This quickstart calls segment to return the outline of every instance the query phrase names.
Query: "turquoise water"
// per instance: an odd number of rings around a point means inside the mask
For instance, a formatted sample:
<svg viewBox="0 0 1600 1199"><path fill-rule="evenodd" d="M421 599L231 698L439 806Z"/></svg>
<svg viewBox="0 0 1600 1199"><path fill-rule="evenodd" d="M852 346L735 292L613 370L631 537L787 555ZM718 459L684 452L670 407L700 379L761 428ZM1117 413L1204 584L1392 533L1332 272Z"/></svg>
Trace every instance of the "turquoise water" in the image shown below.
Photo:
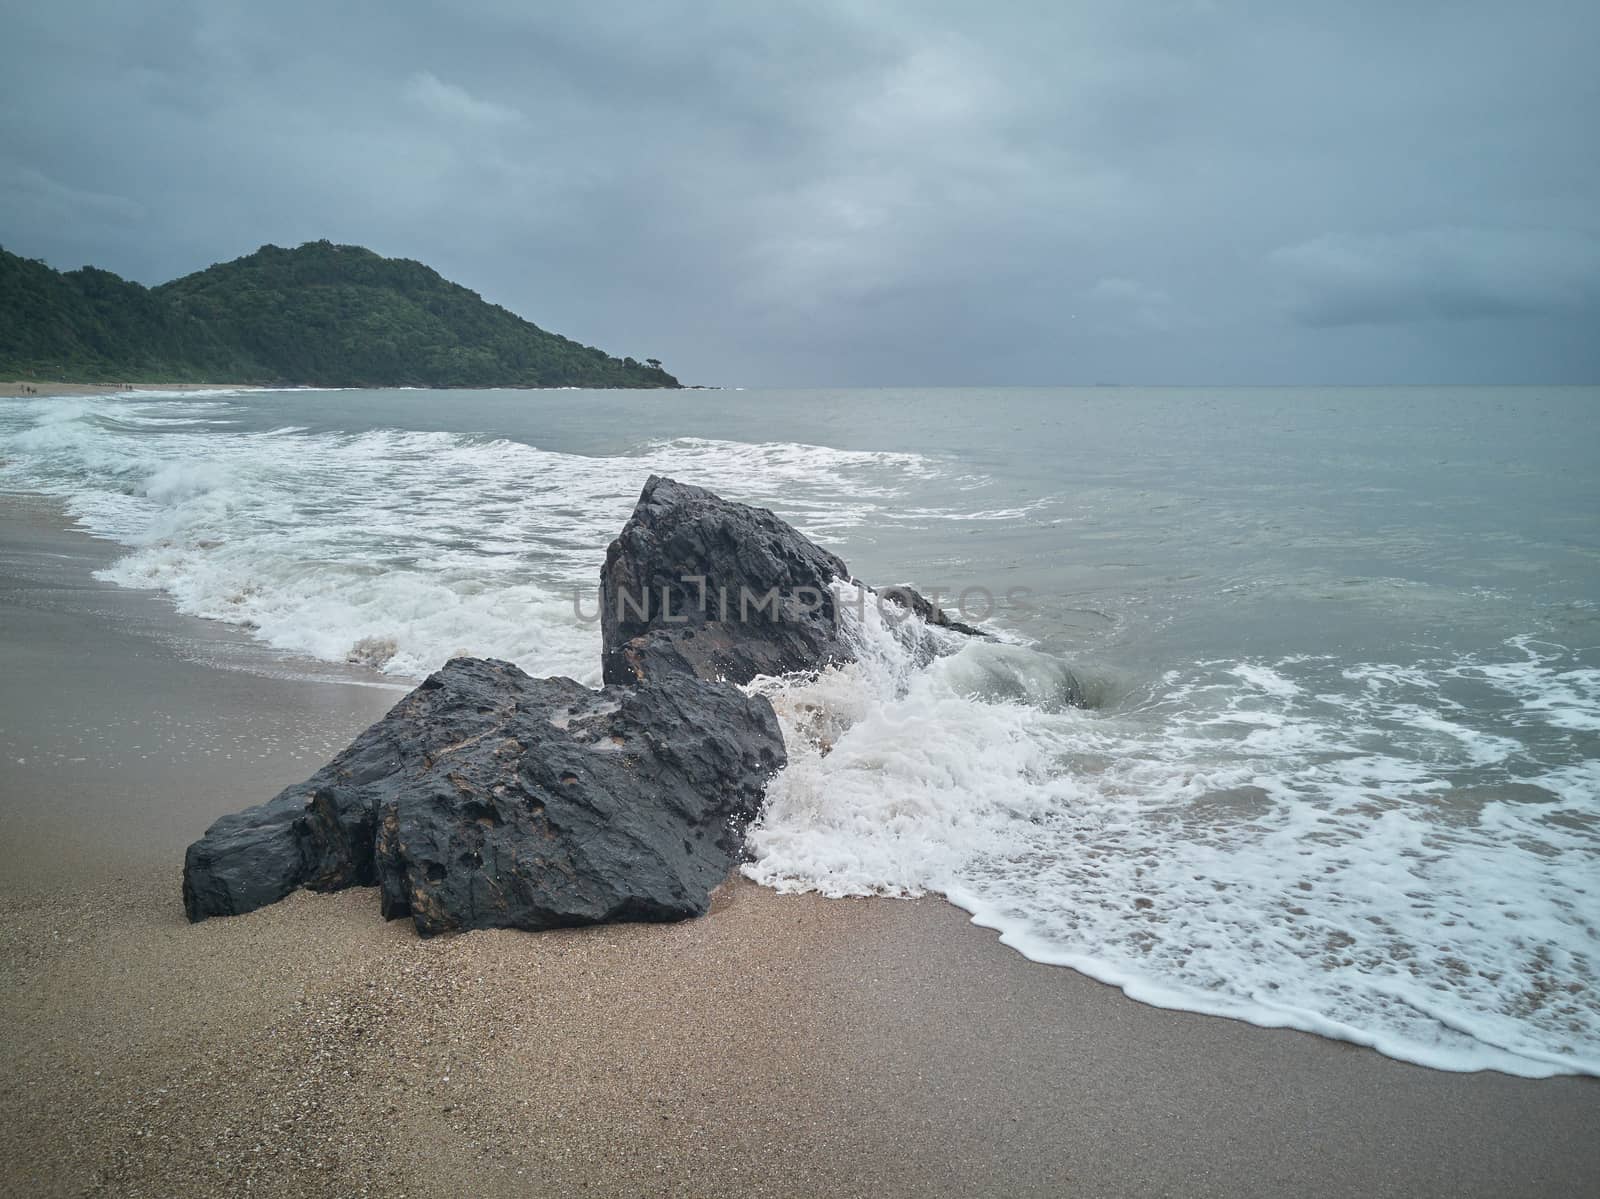
<svg viewBox="0 0 1600 1199"><path fill-rule="evenodd" d="M775 510L843 556L862 580L913 583L986 618L1003 639L918 667L876 628L858 627L863 663L819 680L763 682L787 724L795 762L773 784L749 874L770 885L840 894L943 892L1031 957L1076 966L1149 1002L1316 1030L1440 1068L1600 1073L1600 903L1595 894L1600 829L1600 389L1145 390L1107 389L778 392L298 392L0 401L0 486L61 495L87 528L128 548L108 577L165 590L184 611L237 624L284 650L416 677L459 650L512 658L534 672L598 678L598 631L573 608L591 611L598 563L648 473L666 473ZM1092 710L1062 705L1068 667L1089 683Z"/></svg>

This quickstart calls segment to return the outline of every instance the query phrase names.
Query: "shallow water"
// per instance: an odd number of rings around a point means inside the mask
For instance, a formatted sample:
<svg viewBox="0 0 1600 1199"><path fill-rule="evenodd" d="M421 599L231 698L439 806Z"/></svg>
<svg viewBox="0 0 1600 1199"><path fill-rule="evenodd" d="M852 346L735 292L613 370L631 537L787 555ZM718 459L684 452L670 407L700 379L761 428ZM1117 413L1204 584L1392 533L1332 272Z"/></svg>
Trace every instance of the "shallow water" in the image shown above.
<svg viewBox="0 0 1600 1199"><path fill-rule="evenodd" d="M845 557L859 577L960 596L1003 637L921 665L872 616L855 628L863 661L814 682L768 681L794 750L753 839L759 881L835 894L944 892L1028 956L1078 967L1150 1002L1338 1035L1426 1065L1523 1073L1600 1072L1600 1003L1590 986L1600 963L1600 486L1591 462L1600 429L1597 389L1138 390L673 393L311 392L0 400L0 487L59 495L86 528L127 548L106 577L167 592L182 610L239 625L280 649L415 677L462 650L597 682L593 589L603 552L649 472L664 473L772 508ZM1066 706L1068 668L1088 685L1093 708Z"/></svg>

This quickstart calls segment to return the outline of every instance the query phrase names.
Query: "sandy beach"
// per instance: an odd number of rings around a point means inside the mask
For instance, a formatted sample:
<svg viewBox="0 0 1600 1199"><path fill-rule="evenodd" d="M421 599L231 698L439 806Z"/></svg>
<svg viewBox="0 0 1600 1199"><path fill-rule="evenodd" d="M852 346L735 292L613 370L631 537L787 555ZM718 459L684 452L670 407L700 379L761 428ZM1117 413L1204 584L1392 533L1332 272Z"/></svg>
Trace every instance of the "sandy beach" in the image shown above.
<svg viewBox="0 0 1600 1199"><path fill-rule="evenodd" d="M0 398L29 395L48 396L79 395L101 395L121 391L171 391L184 392L223 389L248 389L255 385L226 383L180 383L111 381L100 383L70 382L54 382L34 380L0 381Z"/></svg>
<svg viewBox="0 0 1600 1199"><path fill-rule="evenodd" d="M1313 1036L1145 1007L1073 972L1026 962L940 899L823 901L730 881L701 921L538 934L488 931L422 942L408 923L384 924L373 891L298 896L247 916L187 925L178 893L183 848L213 820L308 775L401 694L356 671L281 657L217 626L176 616L161 598L93 581L112 548L69 530L45 503L0 497L0 807L10 859L0 882L0 1071L0 1189L9 1194L508 1195L1569 1195L1587 1192L1600 1169L1600 1083L1434 1072Z"/></svg>

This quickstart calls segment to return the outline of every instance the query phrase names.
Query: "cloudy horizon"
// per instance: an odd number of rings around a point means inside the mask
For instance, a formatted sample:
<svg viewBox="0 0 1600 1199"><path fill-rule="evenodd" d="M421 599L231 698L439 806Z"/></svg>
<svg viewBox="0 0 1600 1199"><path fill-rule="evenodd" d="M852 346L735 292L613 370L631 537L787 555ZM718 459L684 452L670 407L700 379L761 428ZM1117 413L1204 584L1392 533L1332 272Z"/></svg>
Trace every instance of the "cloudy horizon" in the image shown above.
<svg viewBox="0 0 1600 1199"><path fill-rule="evenodd" d="M89 263L151 285L256 249L326 238L418 260L540 325L620 355L659 358L685 382L755 386L1133 384L1596 383L1600 374L1600 159L1591 148L1600 95L1592 60L1600 12L1580 3L1355 5L1312 15L1226 0L1056 5L824 4L778 13L736 3L644 4L568 13L498 0L327 5L65 3L47 7L5 2L9 55L0 86L0 246L65 270Z"/></svg>

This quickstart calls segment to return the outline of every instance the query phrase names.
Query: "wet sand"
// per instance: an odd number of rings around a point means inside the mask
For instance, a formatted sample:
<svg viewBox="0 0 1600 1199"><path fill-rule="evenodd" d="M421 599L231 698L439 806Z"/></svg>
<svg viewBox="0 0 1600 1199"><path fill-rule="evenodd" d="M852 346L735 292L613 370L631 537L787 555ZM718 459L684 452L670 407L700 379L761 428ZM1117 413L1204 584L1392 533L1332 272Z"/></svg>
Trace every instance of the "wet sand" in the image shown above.
<svg viewBox="0 0 1600 1199"><path fill-rule="evenodd" d="M421 942L406 923L384 924L373 891L304 895L241 918L186 925L178 896L182 848L212 820L304 777L399 696L361 673L282 658L215 626L174 616L160 598L94 583L88 572L110 549L64 529L49 506L0 497L0 815L9 852L0 899L0 1194L514 1195L1566 1195L1586 1193L1600 1174L1600 1082L1436 1073L1304 1034L1148 1008L1070 971L1027 963L944 902L791 898L732 881L699 922L536 934L494 931Z"/></svg>

